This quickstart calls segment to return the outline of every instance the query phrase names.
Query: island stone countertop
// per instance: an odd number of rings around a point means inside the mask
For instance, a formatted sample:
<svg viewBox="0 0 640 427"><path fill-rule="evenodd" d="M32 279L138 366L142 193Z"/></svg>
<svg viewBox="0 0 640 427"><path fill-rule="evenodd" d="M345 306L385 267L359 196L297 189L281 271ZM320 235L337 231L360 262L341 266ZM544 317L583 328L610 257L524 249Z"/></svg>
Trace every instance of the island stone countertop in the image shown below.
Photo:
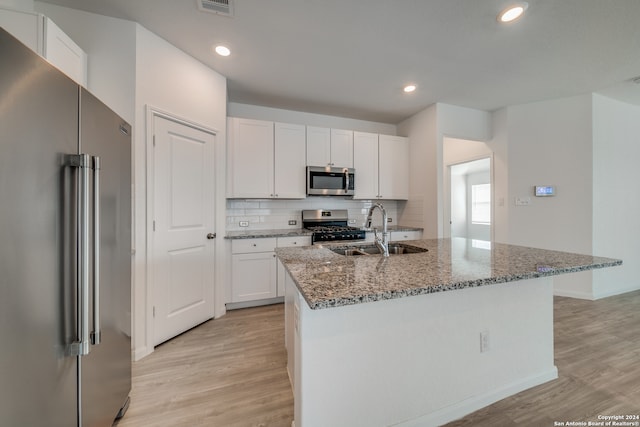
<svg viewBox="0 0 640 427"><path fill-rule="evenodd" d="M426 252L390 256L386 258L379 255L365 256L344 256L331 251L330 247L347 246L343 243L293 248L277 248L276 254L290 274L301 294L311 309L321 309L461 289L556 275L621 265L622 260L579 254L457 238L447 239L430 239L406 241L400 244L427 249Z"/></svg>
<svg viewBox="0 0 640 427"><path fill-rule="evenodd" d="M249 230L229 231L225 234L225 239L246 239L259 238L282 237L312 236L312 232L310 230L299 228L294 229L266 229L262 230L254 229Z"/></svg>
<svg viewBox="0 0 640 427"><path fill-rule="evenodd" d="M225 239L246 239L259 238L282 237L311 236L314 233L310 230L302 228L297 228L293 229L253 229L229 231L226 232ZM423 228L395 225L387 227L389 232L404 231L423 231Z"/></svg>

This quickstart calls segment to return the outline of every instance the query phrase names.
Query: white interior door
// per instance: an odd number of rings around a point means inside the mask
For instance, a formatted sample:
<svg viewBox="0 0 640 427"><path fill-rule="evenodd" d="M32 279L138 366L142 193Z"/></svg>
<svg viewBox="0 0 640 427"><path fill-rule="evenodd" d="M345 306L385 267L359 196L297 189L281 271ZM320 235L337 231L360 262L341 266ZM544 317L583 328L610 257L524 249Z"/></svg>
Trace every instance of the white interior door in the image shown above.
<svg viewBox="0 0 640 427"><path fill-rule="evenodd" d="M153 215L154 223L151 266L151 285L154 290L154 345L161 343L213 317L214 313L214 238L215 211L214 206L214 151L215 135L178 122L154 115L154 156Z"/></svg>

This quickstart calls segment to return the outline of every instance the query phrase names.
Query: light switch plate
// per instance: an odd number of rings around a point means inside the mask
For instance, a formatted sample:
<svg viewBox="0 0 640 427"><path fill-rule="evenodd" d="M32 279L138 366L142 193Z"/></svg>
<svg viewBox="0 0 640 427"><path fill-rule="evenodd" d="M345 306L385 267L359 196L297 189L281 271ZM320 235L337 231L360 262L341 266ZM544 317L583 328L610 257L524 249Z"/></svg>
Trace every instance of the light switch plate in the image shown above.
<svg viewBox="0 0 640 427"><path fill-rule="evenodd" d="M527 206L531 204L531 198L526 196L522 197L516 197L515 200L515 205L518 206Z"/></svg>

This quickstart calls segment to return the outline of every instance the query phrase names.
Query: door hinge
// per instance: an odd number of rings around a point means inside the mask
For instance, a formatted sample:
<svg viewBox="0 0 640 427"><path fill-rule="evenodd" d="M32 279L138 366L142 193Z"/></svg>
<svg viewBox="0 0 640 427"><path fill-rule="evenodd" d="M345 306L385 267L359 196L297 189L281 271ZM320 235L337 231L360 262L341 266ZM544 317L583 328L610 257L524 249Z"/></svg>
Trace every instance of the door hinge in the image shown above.
<svg viewBox="0 0 640 427"><path fill-rule="evenodd" d="M153 231L156 231L156 222L154 219L152 225Z"/></svg>
<svg viewBox="0 0 640 427"><path fill-rule="evenodd" d="M152 315L155 319L156 313L156 308L154 305L152 308Z"/></svg>
<svg viewBox="0 0 640 427"><path fill-rule="evenodd" d="M156 145L156 135L153 135L153 139L152 144L153 142L153 147L157 146Z"/></svg>

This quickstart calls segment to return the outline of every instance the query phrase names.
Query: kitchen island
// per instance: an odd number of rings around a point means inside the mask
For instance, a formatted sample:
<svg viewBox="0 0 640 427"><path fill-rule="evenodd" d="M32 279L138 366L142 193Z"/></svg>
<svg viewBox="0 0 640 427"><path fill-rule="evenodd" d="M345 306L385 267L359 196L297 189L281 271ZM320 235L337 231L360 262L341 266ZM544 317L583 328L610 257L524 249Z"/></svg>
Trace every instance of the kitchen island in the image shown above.
<svg viewBox="0 0 640 427"><path fill-rule="evenodd" d="M334 252L327 246L276 249L277 256L286 269L285 322L289 372L294 390L295 427L332 426L420 426L440 425L518 392L558 377L553 356L553 275L620 265L621 260L462 239L434 239L401 242L427 251L384 258L378 255L345 256Z"/></svg>

